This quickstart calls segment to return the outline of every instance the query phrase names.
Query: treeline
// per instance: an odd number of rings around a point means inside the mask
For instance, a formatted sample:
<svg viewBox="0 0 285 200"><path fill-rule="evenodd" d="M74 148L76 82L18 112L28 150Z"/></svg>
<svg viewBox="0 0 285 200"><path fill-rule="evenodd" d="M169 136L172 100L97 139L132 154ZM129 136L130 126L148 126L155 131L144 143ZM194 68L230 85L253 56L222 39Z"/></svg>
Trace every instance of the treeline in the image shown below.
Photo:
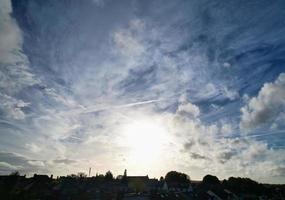
<svg viewBox="0 0 285 200"><path fill-rule="evenodd" d="M250 200L249 196L265 196L266 198L275 199L277 196L277 199L281 199L285 198L285 185L271 184L265 184L259 183L249 178L233 177L220 181L216 176L210 175L206 175L200 184L197 184L196 191L198 195L203 192L206 191L213 191L216 195L217 193L220 197L224 197L227 193L237 194L235 195L242 196L247 196Z"/></svg>

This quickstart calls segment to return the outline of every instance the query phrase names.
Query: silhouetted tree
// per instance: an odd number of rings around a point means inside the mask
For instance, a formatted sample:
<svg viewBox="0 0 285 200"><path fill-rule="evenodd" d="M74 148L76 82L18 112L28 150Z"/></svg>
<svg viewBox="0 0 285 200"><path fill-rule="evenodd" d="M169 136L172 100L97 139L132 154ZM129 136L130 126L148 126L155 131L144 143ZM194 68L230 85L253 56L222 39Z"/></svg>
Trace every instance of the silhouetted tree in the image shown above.
<svg viewBox="0 0 285 200"><path fill-rule="evenodd" d="M67 175L67 177L72 178L76 178L78 176L75 174L69 174L71 175Z"/></svg>
<svg viewBox="0 0 285 200"><path fill-rule="evenodd" d="M107 171L105 175L105 180L109 181L113 180L113 173L112 175L111 171Z"/></svg>
<svg viewBox="0 0 285 200"><path fill-rule="evenodd" d="M186 174L174 171L171 171L167 173L165 177L165 181L168 183L174 182L185 183L189 184L190 182L190 177Z"/></svg>
<svg viewBox="0 0 285 200"><path fill-rule="evenodd" d="M20 173L17 171L15 171L11 173L10 172L10 176L20 176Z"/></svg>
<svg viewBox="0 0 285 200"><path fill-rule="evenodd" d="M98 174L97 172L95 179L100 182L101 182L105 180L105 176L102 174Z"/></svg>
<svg viewBox="0 0 285 200"><path fill-rule="evenodd" d="M231 177L227 180L223 181L223 185L230 190L237 193L257 194L261 194L265 189L262 184L257 183L257 182L252 180L248 178L232 177Z"/></svg>
<svg viewBox="0 0 285 200"><path fill-rule="evenodd" d="M83 172L80 172L76 175L80 178L86 178L87 176L87 174Z"/></svg>
<svg viewBox="0 0 285 200"><path fill-rule="evenodd" d="M220 184L220 183L219 179L215 176L211 175L206 175L203 179L203 184L207 184L211 185Z"/></svg>

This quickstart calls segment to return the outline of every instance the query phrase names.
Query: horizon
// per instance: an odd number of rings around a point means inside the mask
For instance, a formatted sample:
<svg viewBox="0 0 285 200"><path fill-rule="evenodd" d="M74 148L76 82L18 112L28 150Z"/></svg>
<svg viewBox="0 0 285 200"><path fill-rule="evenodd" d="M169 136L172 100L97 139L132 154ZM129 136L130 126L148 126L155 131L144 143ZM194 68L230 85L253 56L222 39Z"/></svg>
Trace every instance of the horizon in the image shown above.
<svg viewBox="0 0 285 200"><path fill-rule="evenodd" d="M172 170L184 172L194 180L200 180L207 174L213 174L221 180L230 177L245 177L264 183L285 184L285 6L284 1L278 0L271 2L264 0L245 1L175 0L81 0L38 1L34 0L0 0L0 175L18 171L22 174L45 174L66 175L84 171L90 167L95 171L105 174L105 168L118 175L127 168L129 174L147 174L151 177L158 177Z"/></svg>
<svg viewBox="0 0 285 200"><path fill-rule="evenodd" d="M62 177L68 177L73 175L75 176L79 176L79 174L81 174L86 175L82 178L92 178L100 176L105 176L108 171L109 173L110 171L113 176L114 181L115 180L118 179L119 176L123 176L124 173L114 174L111 170L107 170L106 172L95 172L95 174L90 173L90 177L89 174L87 172L83 171L79 171L74 173L68 174L55 175L55 174L36 173L32 173L22 174L17 171L11 171L11 173L4 174L0 174L0 178L2 176L12 176L16 173L19 173L18 176L24 176L27 178L31 178L35 176L36 175L42 175L47 176L53 179L56 179ZM206 174L200 179L192 179L190 175L186 173L182 172L180 172L178 173L183 173L187 175L192 183L192 181L197 182L202 182L204 177L208 175L217 177L220 182L227 180L230 178L239 178L246 179L248 178L260 184L282 185L285 185L285 183L276 183L264 182L260 182L256 180L252 179L248 177L238 176L231 176L223 178L221 178L217 176L214 174ZM127 177L143 177L147 176L150 179L155 179L160 180L161 177L165 178L168 172L167 171L167 173L165 175L155 176L150 176L147 174L130 174L132 175L127 174ZM170 172L177 172L176 170L171 170Z"/></svg>
<svg viewBox="0 0 285 200"><path fill-rule="evenodd" d="M105 176L107 172L111 172L111 173L113 176L113 180L119 180L118 178L119 176L123 176L123 174L113 174L112 171L109 170L104 173L96 173L95 175L90 174L90 176L86 173L81 171L73 174L68 174L64 175L54 176L54 174L38 174L36 173L28 175L26 174L18 174L19 176L23 176L26 178L32 178L36 176L34 175L41 176L47 176L52 179L56 179L64 177L70 177L75 176L72 178L79 177L80 177L80 174L84 176L80 178L95 178L99 176ZM285 184L279 183L257 182L259 181L252 179L248 177L233 177L235 176L227 177L222 179L218 177L213 174L206 174L201 178L203 179L192 179L190 175L189 174L185 174L188 176L190 181L193 182L202 182L204 177L208 176L208 175L212 176L217 177L220 182L222 182L225 180L229 180L229 178L236 178L249 179L258 183L258 184L262 184L279 185L285 185ZM159 176L160 177L150 177L148 174L144 175L137 175L131 174L133 175L127 175L127 177L147 177L150 179L155 179L159 181L160 181L161 176L164 180L167 174ZM15 171L9 174L1 174L0 177L3 176L12 176L16 173L18 173L18 171ZM168 171L171 172L176 172L175 170L171 170L173 171ZM179 172L177 173L182 173L184 174L186 173L181 172Z"/></svg>

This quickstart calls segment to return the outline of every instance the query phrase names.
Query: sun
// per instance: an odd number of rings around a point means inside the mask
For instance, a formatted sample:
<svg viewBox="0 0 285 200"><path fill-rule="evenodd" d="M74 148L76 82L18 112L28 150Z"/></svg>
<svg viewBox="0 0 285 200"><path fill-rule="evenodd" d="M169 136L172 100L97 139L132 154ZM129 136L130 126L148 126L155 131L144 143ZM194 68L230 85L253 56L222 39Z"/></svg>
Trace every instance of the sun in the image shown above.
<svg viewBox="0 0 285 200"><path fill-rule="evenodd" d="M136 162L140 162L145 164L153 162L156 159L163 153L163 147L166 142L168 137L168 133L166 128L159 121L147 119L143 119L141 120L137 120L131 123L125 125L122 129L122 135L123 143L128 147L129 151L129 159Z"/></svg>

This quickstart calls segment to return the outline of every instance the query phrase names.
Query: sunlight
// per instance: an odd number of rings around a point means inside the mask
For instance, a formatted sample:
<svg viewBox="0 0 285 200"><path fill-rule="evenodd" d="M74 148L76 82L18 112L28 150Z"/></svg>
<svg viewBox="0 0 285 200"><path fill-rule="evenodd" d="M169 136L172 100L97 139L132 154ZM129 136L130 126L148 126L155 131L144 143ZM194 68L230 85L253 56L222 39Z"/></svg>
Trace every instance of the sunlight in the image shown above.
<svg viewBox="0 0 285 200"><path fill-rule="evenodd" d="M122 130L123 136L123 141L130 150L129 155L129 159L136 162L142 162L145 164L149 164L155 160L158 156L162 154L163 149L163 145L167 139L167 131L165 127L161 124L155 121L147 120L139 120L132 123L125 125Z"/></svg>

